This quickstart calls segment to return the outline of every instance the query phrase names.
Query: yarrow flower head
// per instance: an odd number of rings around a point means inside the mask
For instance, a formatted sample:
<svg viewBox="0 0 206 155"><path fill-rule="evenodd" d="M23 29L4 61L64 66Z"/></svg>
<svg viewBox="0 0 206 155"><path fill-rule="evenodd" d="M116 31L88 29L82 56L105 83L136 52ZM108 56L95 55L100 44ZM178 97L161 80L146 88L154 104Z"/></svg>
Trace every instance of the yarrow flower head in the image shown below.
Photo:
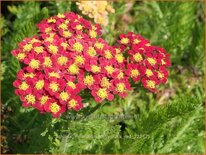
<svg viewBox="0 0 206 155"><path fill-rule="evenodd" d="M39 35L24 39L12 53L25 67L20 70L17 74L17 78L13 84L16 89L15 92L20 98L24 107L32 107L38 109L41 113L50 112L54 117L58 117L67 110L72 110L79 111L84 107L83 103L84 99L80 94L89 92L96 102L102 102L105 100L113 101L115 94L123 98L127 96L128 91L132 89L129 82L130 78L137 82L141 81L144 87L152 91L156 91L156 86L167 81L168 74L167 69L170 65L169 56L162 48L151 46L147 40L138 35L131 33L120 35L120 39L115 46L110 46L105 40L101 38L101 27L97 24L93 25L91 22L72 12L70 13L60 14L41 21L37 26L39 29ZM129 58L125 57L125 52L128 52Z"/></svg>
<svg viewBox="0 0 206 155"><path fill-rule="evenodd" d="M127 33L129 34L120 34L117 46L121 47L122 52L128 52L129 56L125 73L128 76L135 82L141 82L145 88L153 92L155 92L158 85L162 83L166 83L168 77L168 73L167 68L170 67L170 55L166 53L166 51L162 48L155 46L150 45L150 42L139 35L137 35L131 32Z"/></svg>
<svg viewBox="0 0 206 155"><path fill-rule="evenodd" d="M79 9L81 10L84 15L88 15L90 18L94 18L95 23L97 23L105 26L108 25L109 20L108 19L108 15L109 13L113 13L115 12L114 8L110 5L108 1L105 0L101 1L85 1L81 0L78 2L75 3L77 4ZM90 31L91 34L94 34L93 31Z"/></svg>

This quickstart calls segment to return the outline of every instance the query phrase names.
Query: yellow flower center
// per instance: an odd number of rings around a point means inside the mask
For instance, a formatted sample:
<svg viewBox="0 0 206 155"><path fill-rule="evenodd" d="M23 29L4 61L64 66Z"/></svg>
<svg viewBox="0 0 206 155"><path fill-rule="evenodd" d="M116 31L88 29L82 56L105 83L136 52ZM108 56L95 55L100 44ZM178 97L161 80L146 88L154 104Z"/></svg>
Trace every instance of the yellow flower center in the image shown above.
<svg viewBox="0 0 206 155"><path fill-rule="evenodd" d="M52 62L50 58L51 57L45 57L44 60L43 64L45 68L46 67L51 67L52 66Z"/></svg>
<svg viewBox="0 0 206 155"><path fill-rule="evenodd" d="M68 104L69 106L73 108L74 107L76 106L77 102L77 101L73 99L69 101Z"/></svg>
<svg viewBox="0 0 206 155"><path fill-rule="evenodd" d="M97 96L101 98L102 99L103 99L107 98L108 94L105 88L100 88L97 92Z"/></svg>
<svg viewBox="0 0 206 155"><path fill-rule="evenodd" d="M18 53L16 57L16 58L20 60L25 58L26 56L26 54L24 53Z"/></svg>
<svg viewBox="0 0 206 155"><path fill-rule="evenodd" d="M119 41L123 44L128 44L129 43L129 39L127 38L123 38Z"/></svg>
<svg viewBox="0 0 206 155"><path fill-rule="evenodd" d="M93 47L89 47L87 53L90 55L88 56L94 57L96 55L96 51Z"/></svg>
<svg viewBox="0 0 206 155"><path fill-rule="evenodd" d="M123 54L117 54L116 53L115 58L118 62L118 63L122 63L124 60Z"/></svg>
<svg viewBox="0 0 206 155"><path fill-rule="evenodd" d="M46 103L49 98L48 96L42 96L40 99L40 104L43 105Z"/></svg>
<svg viewBox="0 0 206 155"><path fill-rule="evenodd" d="M49 47L49 52L53 54L57 54L58 50L58 47L54 45L49 45L48 49Z"/></svg>
<svg viewBox="0 0 206 155"><path fill-rule="evenodd" d="M114 72L114 68L111 66L106 66L105 68L108 74L112 74Z"/></svg>
<svg viewBox="0 0 206 155"><path fill-rule="evenodd" d="M35 85L35 87L37 90L41 90L44 86L44 80L38 80Z"/></svg>
<svg viewBox="0 0 206 155"><path fill-rule="evenodd" d="M164 77L164 75L160 72L158 72L158 78L160 78L160 79Z"/></svg>
<svg viewBox="0 0 206 155"><path fill-rule="evenodd" d="M65 18L65 15L63 14L58 13L57 17L60 18Z"/></svg>
<svg viewBox="0 0 206 155"><path fill-rule="evenodd" d="M79 55L75 57L75 63L78 64L84 64L85 59L83 58L85 57Z"/></svg>
<svg viewBox="0 0 206 155"><path fill-rule="evenodd" d="M82 30L83 27L81 25L77 25L76 28L78 30Z"/></svg>
<svg viewBox="0 0 206 155"><path fill-rule="evenodd" d="M155 82L151 80L147 80L147 86L150 88L155 88Z"/></svg>
<svg viewBox="0 0 206 155"><path fill-rule="evenodd" d="M30 67L34 69L38 69L40 64L39 60L32 59L29 64Z"/></svg>
<svg viewBox="0 0 206 155"><path fill-rule="evenodd" d="M57 63L60 65L66 65L66 64L68 60L68 58L64 56L60 56L59 58L58 56Z"/></svg>
<svg viewBox="0 0 206 155"><path fill-rule="evenodd" d="M92 65L91 67L91 71L94 73L99 73L100 71L100 67L96 65Z"/></svg>
<svg viewBox="0 0 206 155"><path fill-rule="evenodd" d="M53 71L49 73L49 77L51 77L60 78L60 74L56 72Z"/></svg>
<svg viewBox="0 0 206 155"><path fill-rule="evenodd" d="M35 38L34 38L29 42L32 44L36 42L40 42L41 41Z"/></svg>
<svg viewBox="0 0 206 155"><path fill-rule="evenodd" d="M146 76L149 77L153 75L153 73L150 69L146 69Z"/></svg>
<svg viewBox="0 0 206 155"><path fill-rule="evenodd" d="M76 38L81 39L83 38L82 35L77 35Z"/></svg>
<svg viewBox="0 0 206 155"><path fill-rule="evenodd" d="M51 37L48 37L44 40L51 43L52 41L53 43L54 38L50 36Z"/></svg>
<svg viewBox="0 0 206 155"><path fill-rule="evenodd" d="M30 94L29 94L25 96L26 101L29 103L34 104L36 100L34 95Z"/></svg>
<svg viewBox="0 0 206 155"><path fill-rule="evenodd" d="M64 92L64 91L60 93L60 97L63 101L67 101L69 99L70 95L66 92Z"/></svg>
<svg viewBox="0 0 206 155"><path fill-rule="evenodd" d="M29 88L29 86L24 80L19 87L19 89L24 90L24 91Z"/></svg>
<svg viewBox="0 0 206 155"><path fill-rule="evenodd" d="M134 38L133 44L138 44L140 41L141 40L135 39Z"/></svg>
<svg viewBox="0 0 206 155"><path fill-rule="evenodd" d="M73 89L77 88L76 87L75 83L71 81L69 81L68 80L67 85Z"/></svg>
<svg viewBox="0 0 206 155"><path fill-rule="evenodd" d="M124 92L125 87L124 83L118 83L116 87L117 92L121 92L120 93Z"/></svg>
<svg viewBox="0 0 206 155"><path fill-rule="evenodd" d="M69 73L74 74L78 74L79 72L79 67L75 64L73 64L69 66L68 71Z"/></svg>
<svg viewBox="0 0 206 155"><path fill-rule="evenodd" d="M55 19L52 17L47 20L49 24L50 23L56 23L56 19Z"/></svg>
<svg viewBox="0 0 206 155"><path fill-rule="evenodd" d="M42 53L43 51L44 50L42 46L38 46L40 47L34 47L34 51L38 54Z"/></svg>
<svg viewBox="0 0 206 155"><path fill-rule="evenodd" d="M49 27L45 29L45 33L47 33L48 34L52 29Z"/></svg>
<svg viewBox="0 0 206 155"><path fill-rule="evenodd" d="M69 45L65 42L63 42L60 44L64 49L65 50L66 50L68 46Z"/></svg>
<svg viewBox="0 0 206 155"><path fill-rule="evenodd" d="M122 79L124 77L124 73L122 71L118 74L117 78L119 79Z"/></svg>
<svg viewBox="0 0 206 155"><path fill-rule="evenodd" d="M131 72L131 77L136 77L140 74L138 70L136 69L132 69Z"/></svg>
<svg viewBox="0 0 206 155"><path fill-rule="evenodd" d="M51 82L53 83L50 83L49 88L54 92L58 91L59 87L59 84L55 82Z"/></svg>
<svg viewBox="0 0 206 155"><path fill-rule="evenodd" d="M94 83L94 79L92 75L87 75L84 79L84 84L90 86Z"/></svg>
<svg viewBox="0 0 206 155"><path fill-rule="evenodd" d="M148 61L152 66L156 64L156 60L152 58L147 58Z"/></svg>
<svg viewBox="0 0 206 155"><path fill-rule="evenodd" d="M122 51L118 48L115 48L115 50L117 54L121 52Z"/></svg>
<svg viewBox="0 0 206 155"><path fill-rule="evenodd" d="M74 50L78 52L82 52L83 51L83 47L81 43L77 42L75 44L74 42L73 49Z"/></svg>
<svg viewBox="0 0 206 155"><path fill-rule="evenodd" d="M108 50L106 50L105 53L105 58L107 59L111 59L113 57L110 51Z"/></svg>
<svg viewBox="0 0 206 155"><path fill-rule="evenodd" d="M143 60L142 55L139 53L137 53L133 55L134 60L137 62L139 62Z"/></svg>
<svg viewBox="0 0 206 155"><path fill-rule="evenodd" d="M92 38L96 38L97 36L97 35L96 31L92 30L89 31L89 36Z"/></svg>
<svg viewBox="0 0 206 155"><path fill-rule="evenodd" d="M67 30L68 26L66 25L68 24L62 23L57 27L64 30Z"/></svg>
<svg viewBox="0 0 206 155"><path fill-rule="evenodd" d="M34 74L32 73L26 73L22 76L25 78L29 77L32 78L34 77Z"/></svg>
<svg viewBox="0 0 206 155"><path fill-rule="evenodd" d="M52 113L56 113L60 111L60 106L55 102L50 105L50 109Z"/></svg>
<svg viewBox="0 0 206 155"><path fill-rule="evenodd" d="M66 38L68 38L72 36L72 33L69 31L64 30L63 32L63 36Z"/></svg>
<svg viewBox="0 0 206 155"><path fill-rule="evenodd" d="M23 46L23 51L27 51L25 52L31 51L32 47L32 44L27 44Z"/></svg>
<svg viewBox="0 0 206 155"><path fill-rule="evenodd" d="M162 65L165 65L167 63L162 59L161 61Z"/></svg>
<svg viewBox="0 0 206 155"><path fill-rule="evenodd" d="M104 77L101 79L100 85L105 88L109 88L110 87L110 83L108 78Z"/></svg>
<svg viewBox="0 0 206 155"><path fill-rule="evenodd" d="M66 24L68 24L70 22L67 18L64 22Z"/></svg>
<svg viewBox="0 0 206 155"><path fill-rule="evenodd" d="M104 46L104 44L97 42L93 45L96 47L96 48L102 50Z"/></svg>

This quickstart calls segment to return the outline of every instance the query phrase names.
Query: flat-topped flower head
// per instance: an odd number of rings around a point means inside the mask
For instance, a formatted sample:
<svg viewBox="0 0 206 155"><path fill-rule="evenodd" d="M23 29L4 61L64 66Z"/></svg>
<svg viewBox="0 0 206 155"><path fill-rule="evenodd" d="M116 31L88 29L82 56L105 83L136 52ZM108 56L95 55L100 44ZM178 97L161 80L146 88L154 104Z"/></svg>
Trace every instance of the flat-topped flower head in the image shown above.
<svg viewBox="0 0 206 155"><path fill-rule="evenodd" d="M123 98L127 96L129 90L131 90L130 81L141 82L144 87L152 92L156 91L158 85L166 83L168 76L167 68L171 65L170 57L163 48L154 46L140 35L129 32L126 34L121 34L115 45L111 47L101 36L101 32L102 28L97 24L93 24L79 15L72 12L56 15L43 20L37 25L39 32L37 36L26 38L18 44L18 48L12 51L12 55L16 57L20 62L24 64L24 68L17 73L17 78L13 83L15 90L15 94L19 96L22 102L25 107L30 106L37 109L42 113L46 112L51 113L53 117L58 117L67 110L72 110L79 111L84 107L82 103L83 100L81 95L87 93L97 102L102 102L106 100L110 101L114 99L114 95L118 95ZM96 14L94 20L99 23L106 25L108 21L103 18L107 16L105 10L112 11L112 9L105 0L99 8L102 14ZM88 6L84 5L84 12L90 12L89 16L92 15ZM91 2L96 4L101 2ZM95 12L92 13L94 18Z"/></svg>
<svg viewBox="0 0 206 155"><path fill-rule="evenodd" d="M84 15L88 15L88 17L93 18L95 22L101 24L105 26L109 23L108 19L108 15L109 13L113 13L115 12L114 8L110 5L108 1L102 0L104 1L82 1L76 2L77 5L80 10L81 10Z"/></svg>
<svg viewBox="0 0 206 155"><path fill-rule="evenodd" d="M155 88L161 83L165 83L168 76L168 73L166 68L170 66L170 63L169 56L163 48L152 46L149 41L145 39L141 36L140 35L129 32L130 33L120 35L120 40L118 40L118 45L120 50L124 53L124 52L128 52L129 55L127 64L127 68L125 71L126 74L134 80L132 81L138 82L140 81L145 87L145 88L150 90L150 91L154 92ZM149 79L147 80L143 80L144 77L144 79Z"/></svg>

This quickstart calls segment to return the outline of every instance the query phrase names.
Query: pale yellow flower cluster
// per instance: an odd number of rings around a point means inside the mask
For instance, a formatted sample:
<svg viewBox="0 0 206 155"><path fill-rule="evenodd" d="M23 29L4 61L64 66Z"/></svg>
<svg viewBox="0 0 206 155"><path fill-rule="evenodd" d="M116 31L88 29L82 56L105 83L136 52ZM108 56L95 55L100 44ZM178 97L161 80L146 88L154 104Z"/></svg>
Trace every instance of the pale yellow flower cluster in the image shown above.
<svg viewBox="0 0 206 155"><path fill-rule="evenodd" d="M78 2L75 3L77 4L79 9L81 10L84 15L88 15L90 18L94 18L94 22L105 26L108 25L108 15L109 13L113 13L115 12L114 8L110 5L108 1L104 0L105 1L83 1L81 0Z"/></svg>

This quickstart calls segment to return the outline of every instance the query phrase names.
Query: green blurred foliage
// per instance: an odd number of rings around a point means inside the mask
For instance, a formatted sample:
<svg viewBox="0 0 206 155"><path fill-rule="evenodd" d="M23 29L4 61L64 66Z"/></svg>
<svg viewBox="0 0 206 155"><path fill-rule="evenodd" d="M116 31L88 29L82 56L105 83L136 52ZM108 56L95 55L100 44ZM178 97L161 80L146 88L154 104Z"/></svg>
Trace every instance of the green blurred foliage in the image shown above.
<svg viewBox="0 0 206 155"><path fill-rule="evenodd" d="M22 67L17 60L11 56L11 50L16 48L19 42L24 38L29 37L37 33L37 29L35 25L43 19L55 14L73 11L81 14L74 2L68 1L52 1L48 2L2 2L2 15L0 18L0 27L2 31L2 41L1 54L2 62L1 66L2 98L2 106L4 110L2 124L8 129L3 133L6 137L5 147L7 147L6 153L204 153L204 109L203 105L205 97L204 92L204 47L205 38L204 25L204 2L156 2L140 1L127 3L123 1L116 2L112 2L115 9L115 13L109 15L109 25L104 27L103 36L110 44L114 44L119 34L131 31L138 33L150 40L152 44L163 47L171 54L172 66L170 69L170 75L166 86L161 86L160 91L156 94L152 94L138 87L137 92L132 92L125 100L118 98L111 102L105 102L104 105L98 105L88 99L89 106L79 113L68 112L58 119L53 119L50 114L42 115L36 110L30 108L26 109L23 108L19 99L15 96L12 84L15 79L17 71ZM125 115L131 118L101 119L92 119L92 116L103 115ZM85 118L83 119L70 119L76 117Z"/></svg>

